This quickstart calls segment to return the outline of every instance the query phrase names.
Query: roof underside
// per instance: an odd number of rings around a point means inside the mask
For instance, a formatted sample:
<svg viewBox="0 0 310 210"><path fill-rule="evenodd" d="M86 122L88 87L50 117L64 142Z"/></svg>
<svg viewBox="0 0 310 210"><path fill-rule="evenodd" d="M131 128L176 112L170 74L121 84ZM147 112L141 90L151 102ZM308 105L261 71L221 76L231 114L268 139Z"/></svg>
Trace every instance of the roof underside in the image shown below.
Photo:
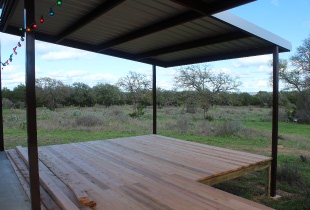
<svg viewBox="0 0 310 210"><path fill-rule="evenodd" d="M222 11L253 1L253 0L159 0L81 0L64 0L62 7L54 7L55 16L48 18L48 10L51 5L51 0L36 0L36 19L39 20L41 15L45 15L45 24L39 24L36 30L36 40L48 42L127 59L160 66L167 67L235 58L272 53L273 46L278 45L280 52L286 52L291 50L291 44L287 41L227 12ZM21 35L18 28L23 26L23 1L17 0L0 0L2 6L1 25L0 31L11 34Z"/></svg>

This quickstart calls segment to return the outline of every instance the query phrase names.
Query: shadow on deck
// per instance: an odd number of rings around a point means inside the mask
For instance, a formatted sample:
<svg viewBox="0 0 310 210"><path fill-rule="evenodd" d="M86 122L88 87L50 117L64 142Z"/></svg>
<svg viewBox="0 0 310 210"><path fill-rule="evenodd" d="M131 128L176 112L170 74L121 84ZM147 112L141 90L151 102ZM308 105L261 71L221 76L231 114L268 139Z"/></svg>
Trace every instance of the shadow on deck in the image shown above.
<svg viewBox="0 0 310 210"><path fill-rule="evenodd" d="M7 157L5 152L0 152L0 205L0 209L7 210L30 210L30 201L21 185L19 180L14 171Z"/></svg>

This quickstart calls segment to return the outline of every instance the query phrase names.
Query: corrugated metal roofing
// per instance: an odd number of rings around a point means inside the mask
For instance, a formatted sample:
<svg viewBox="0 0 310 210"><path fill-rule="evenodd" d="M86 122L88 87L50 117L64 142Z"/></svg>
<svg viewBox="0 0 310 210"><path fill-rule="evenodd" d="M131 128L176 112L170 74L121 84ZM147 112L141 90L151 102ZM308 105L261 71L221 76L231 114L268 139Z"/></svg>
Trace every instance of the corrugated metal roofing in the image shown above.
<svg viewBox="0 0 310 210"><path fill-rule="evenodd" d="M36 31L36 39L100 53L166 67L234 58L271 53L274 45L279 46L280 52L291 51L291 46L289 42L265 30L227 12L222 11L254 0L194 0L190 1L176 0L115 0L111 1L105 0L64 0L62 6L53 8L55 13L54 17L49 17L49 7L56 1L46 0L35 0L36 6L36 16L38 21L43 13L45 20L44 24L38 24ZM23 1L13 0L1 0L6 7L1 17L1 32L20 35L18 30L23 24Z"/></svg>

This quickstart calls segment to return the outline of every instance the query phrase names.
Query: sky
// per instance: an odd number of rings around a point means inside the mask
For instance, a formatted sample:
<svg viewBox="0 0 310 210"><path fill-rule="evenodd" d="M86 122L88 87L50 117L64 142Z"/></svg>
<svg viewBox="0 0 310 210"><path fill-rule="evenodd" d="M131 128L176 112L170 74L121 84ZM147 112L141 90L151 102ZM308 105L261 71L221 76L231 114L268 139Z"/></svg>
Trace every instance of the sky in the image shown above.
<svg viewBox="0 0 310 210"><path fill-rule="evenodd" d="M99 83L106 83L115 84L120 77L124 77L131 71L141 73L151 77L152 69L151 65L144 64L127 60L89 52L47 43L36 40L36 78L49 77L60 80L69 85L75 82L82 82L87 84L91 87ZM259 0L230 10L230 12L271 32L291 42L293 51L279 54L281 59L289 59L292 55L296 53L296 48L302 44L304 39L310 37L310 0ZM259 56L213 62L209 63L214 70L219 71L223 71L235 77L238 77L242 84L239 88L239 92L273 91L269 84L269 76L272 70L269 64L272 55ZM18 55L14 55L14 61L2 69L2 86L12 89L18 85L25 82L25 49L24 42L21 42L22 46L17 48ZM173 88L173 78L176 74L178 67L172 68L163 68L157 67L157 86L168 90ZM12 52L12 48L20 41L20 37L0 33L2 49L1 53L2 57L2 61L7 60ZM279 88L284 88L282 83Z"/></svg>

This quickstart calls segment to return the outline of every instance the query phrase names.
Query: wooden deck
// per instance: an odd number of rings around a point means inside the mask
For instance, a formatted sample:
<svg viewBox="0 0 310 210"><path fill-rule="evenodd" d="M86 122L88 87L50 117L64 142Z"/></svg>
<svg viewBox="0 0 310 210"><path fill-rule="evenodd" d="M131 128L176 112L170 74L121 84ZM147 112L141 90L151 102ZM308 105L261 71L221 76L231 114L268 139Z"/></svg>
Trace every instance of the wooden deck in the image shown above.
<svg viewBox="0 0 310 210"><path fill-rule="evenodd" d="M148 135L146 136L133 137L108 140L39 147L39 157L42 209L91 209L91 207L84 207L78 200L79 195L86 195L98 205L92 209L104 210L145 209L187 209L239 209L270 209L265 206L216 189L200 182L212 184L242 175L254 170L259 170L270 166L270 158L262 156L215 147L156 135ZM17 149L7 151L10 160L27 193L29 193L29 181L27 171L27 149L19 147Z"/></svg>

